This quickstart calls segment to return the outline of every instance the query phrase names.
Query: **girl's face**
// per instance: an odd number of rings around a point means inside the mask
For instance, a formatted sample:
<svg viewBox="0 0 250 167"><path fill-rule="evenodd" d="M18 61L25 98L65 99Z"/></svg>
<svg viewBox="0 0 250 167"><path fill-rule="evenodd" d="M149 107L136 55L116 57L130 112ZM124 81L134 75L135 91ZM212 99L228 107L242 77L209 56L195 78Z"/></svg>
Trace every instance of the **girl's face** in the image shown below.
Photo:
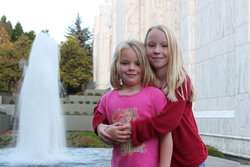
<svg viewBox="0 0 250 167"><path fill-rule="evenodd" d="M150 63L152 67L156 70L164 68L167 66L169 56L168 43L167 38L164 32L160 30L155 28L156 29L152 29L148 34L146 41L147 41L146 46L146 48Z"/></svg>
<svg viewBox="0 0 250 167"><path fill-rule="evenodd" d="M138 58L135 52L130 48L126 48L121 50L121 57L118 68L118 74L122 80L123 84L123 87L140 86L141 86L142 77L141 70Z"/></svg>

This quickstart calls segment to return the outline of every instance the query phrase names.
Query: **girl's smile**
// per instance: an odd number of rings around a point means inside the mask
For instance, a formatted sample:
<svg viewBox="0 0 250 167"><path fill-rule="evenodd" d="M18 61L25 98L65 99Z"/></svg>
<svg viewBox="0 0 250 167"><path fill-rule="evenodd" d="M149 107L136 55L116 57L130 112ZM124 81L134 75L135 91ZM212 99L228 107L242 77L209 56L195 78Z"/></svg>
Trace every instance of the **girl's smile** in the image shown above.
<svg viewBox="0 0 250 167"><path fill-rule="evenodd" d="M138 57L134 51L130 48L126 48L121 51L121 57L118 68L118 72L123 84L123 88L134 87L141 87L142 78L141 69L139 62Z"/></svg>
<svg viewBox="0 0 250 167"><path fill-rule="evenodd" d="M161 69L167 66L168 61L169 57L168 43L167 40L165 33L163 31L156 29L154 29L150 31L147 37L146 47L150 63L155 70Z"/></svg>

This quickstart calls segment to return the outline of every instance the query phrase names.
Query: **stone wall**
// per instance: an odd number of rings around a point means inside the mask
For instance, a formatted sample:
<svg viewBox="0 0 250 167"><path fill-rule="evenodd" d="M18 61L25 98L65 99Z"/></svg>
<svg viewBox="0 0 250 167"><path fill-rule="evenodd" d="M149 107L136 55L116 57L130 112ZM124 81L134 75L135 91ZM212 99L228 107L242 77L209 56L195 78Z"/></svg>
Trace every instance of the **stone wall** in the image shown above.
<svg viewBox="0 0 250 167"><path fill-rule="evenodd" d="M64 115L64 120L65 130L68 131L93 131L92 124L92 120L93 116L86 116L70 115Z"/></svg>
<svg viewBox="0 0 250 167"><path fill-rule="evenodd" d="M88 89L83 92L84 95L70 95L65 98L61 98L62 106L62 112L65 124L65 130L68 131L93 131L92 126L93 110L96 105L100 99L108 90L94 90ZM11 130L12 123L13 123L10 119L10 118L14 118L15 114L15 104L1 104L0 102L0 111L7 114L0 114L0 133L1 133L7 130ZM8 95L8 99L12 99L16 100L15 97L9 96Z"/></svg>
<svg viewBox="0 0 250 167"><path fill-rule="evenodd" d="M249 1L197 1L195 8L195 12L194 16L195 20L194 26L195 30L194 38L195 44L194 51L195 51L193 60L194 66L195 85L198 92L198 99L195 105L196 117L202 137L207 144L213 145L226 153L242 157L250 158L250 126L250 106L249 71L250 59L249 50Z"/></svg>

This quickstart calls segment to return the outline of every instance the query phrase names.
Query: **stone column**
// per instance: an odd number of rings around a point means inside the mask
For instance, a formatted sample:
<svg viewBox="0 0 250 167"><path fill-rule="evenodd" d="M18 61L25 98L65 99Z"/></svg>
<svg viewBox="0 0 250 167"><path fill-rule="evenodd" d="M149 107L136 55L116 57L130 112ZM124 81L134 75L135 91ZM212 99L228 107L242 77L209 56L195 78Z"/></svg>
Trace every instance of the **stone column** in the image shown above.
<svg viewBox="0 0 250 167"><path fill-rule="evenodd" d="M111 64L110 57L111 55L110 50L111 40L112 40L110 31L109 27L110 27L110 16L111 9L109 4L105 4L100 7L100 16L95 18L94 34L94 48L93 55L94 75L94 80L96 89L105 89L110 88L110 83L109 79L110 73L110 62Z"/></svg>

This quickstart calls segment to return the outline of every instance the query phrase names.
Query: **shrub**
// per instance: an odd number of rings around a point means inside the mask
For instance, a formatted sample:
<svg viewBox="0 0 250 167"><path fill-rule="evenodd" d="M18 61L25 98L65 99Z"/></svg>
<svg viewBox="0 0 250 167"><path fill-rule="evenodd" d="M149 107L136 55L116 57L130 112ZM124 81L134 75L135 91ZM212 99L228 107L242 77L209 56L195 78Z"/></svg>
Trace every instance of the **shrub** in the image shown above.
<svg viewBox="0 0 250 167"><path fill-rule="evenodd" d="M90 101L86 101L85 104L90 104Z"/></svg>
<svg viewBox="0 0 250 167"><path fill-rule="evenodd" d="M102 94L98 92L94 94L96 95L94 96L102 96Z"/></svg>
<svg viewBox="0 0 250 167"><path fill-rule="evenodd" d="M78 147L78 144L81 137L80 133L72 132L68 132L66 136L66 141L68 142L66 142L68 147Z"/></svg>
<svg viewBox="0 0 250 167"><path fill-rule="evenodd" d="M83 104L83 101L79 100L81 101L78 101L79 104Z"/></svg>
<svg viewBox="0 0 250 167"><path fill-rule="evenodd" d="M0 148L11 147L13 147L15 145L16 141L16 136L14 135L0 135Z"/></svg>
<svg viewBox="0 0 250 167"><path fill-rule="evenodd" d="M95 101L93 101L93 104L97 104L97 102Z"/></svg>
<svg viewBox="0 0 250 167"><path fill-rule="evenodd" d="M71 112L67 111L63 113L65 114L63 115L71 115Z"/></svg>
<svg viewBox="0 0 250 167"><path fill-rule="evenodd" d="M100 140L98 136L96 136L94 132L67 132L67 146L70 147L88 147L105 148L109 148L111 147L105 144L105 143Z"/></svg>
<svg viewBox="0 0 250 167"><path fill-rule="evenodd" d="M216 148L212 146L208 145L206 145L206 146L208 150L208 154L211 156L220 157L220 158L224 158L224 154L221 152Z"/></svg>
<svg viewBox="0 0 250 167"><path fill-rule="evenodd" d="M89 96L93 96L93 93L92 92L88 92L87 95Z"/></svg>
<svg viewBox="0 0 250 167"><path fill-rule="evenodd" d="M67 101L63 101L63 104L67 104Z"/></svg>
<svg viewBox="0 0 250 167"><path fill-rule="evenodd" d="M82 112L82 115L87 115L85 116L93 115L93 112Z"/></svg>
<svg viewBox="0 0 250 167"><path fill-rule="evenodd" d="M95 148L99 147L99 142L95 139L89 136L85 136L87 137L83 137L79 140L79 144L78 147L95 147Z"/></svg>
<svg viewBox="0 0 250 167"><path fill-rule="evenodd" d="M79 132L67 132L66 135L66 142L68 147L86 147L105 148L110 148L112 147L108 145L101 141L97 135L93 132L89 132L85 131L86 132L81 132L77 131ZM13 147L16 145L16 135L12 135L0 134L0 148Z"/></svg>
<svg viewBox="0 0 250 167"><path fill-rule="evenodd" d="M74 104L74 101L70 101L71 104Z"/></svg>
<svg viewBox="0 0 250 167"><path fill-rule="evenodd" d="M88 115L88 112L82 112L82 115Z"/></svg>
<svg viewBox="0 0 250 167"><path fill-rule="evenodd" d="M78 95L82 96L83 94L83 92L79 92L75 94Z"/></svg>
<svg viewBox="0 0 250 167"><path fill-rule="evenodd" d="M74 111L73 115L80 115L80 112L78 111Z"/></svg>

